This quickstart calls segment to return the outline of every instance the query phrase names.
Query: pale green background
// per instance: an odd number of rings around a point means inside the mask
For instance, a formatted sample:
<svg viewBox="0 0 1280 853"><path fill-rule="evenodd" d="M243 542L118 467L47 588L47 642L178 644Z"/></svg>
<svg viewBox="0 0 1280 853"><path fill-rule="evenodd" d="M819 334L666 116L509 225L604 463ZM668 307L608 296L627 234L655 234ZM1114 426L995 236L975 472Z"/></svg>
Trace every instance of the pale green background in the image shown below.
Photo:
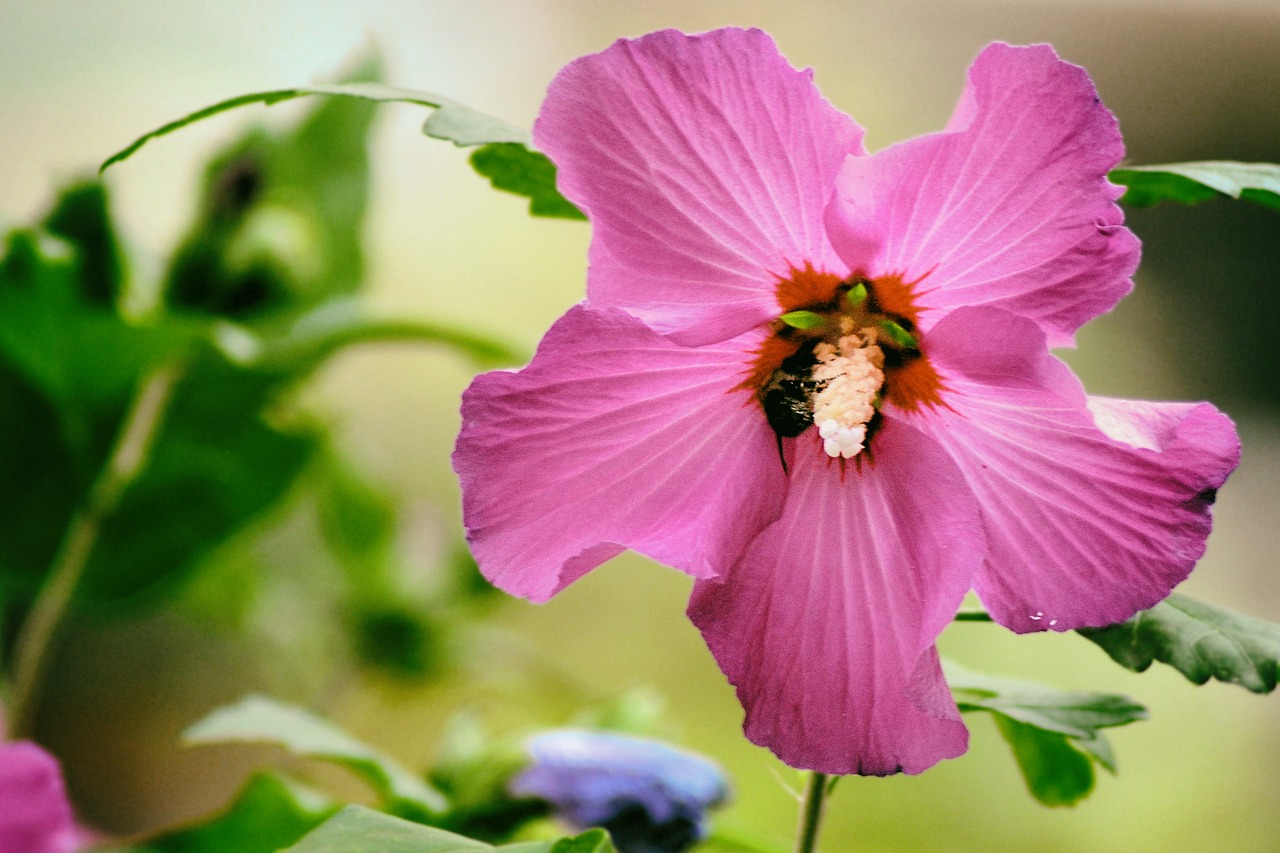
<svg viewBox="0 0 1280 853"><path fill-rule="evenodd" d="M814 66L823 93L865 125L870 148L942 126L973 56L988 40L1052 41L1064 57L1086 66L1122 124L1133 160L1280 158L1280 5L1271 0L960 3L750 3L432 2L95 2L6 0L0 12L0 223L21 223L42 210L50 182L75 176L146 129L225 96L321 79L371 39L383 46L394 83L438 91L525 125L532 121L548 81L564 62L623 37L669 26L695 31L725 24L757 25L771 32L794 64ZM825 850L1269 850L1280 844L1278 701L1220 685L1197 689L1165 669L1137 677L1113 666L1091 645L1071 635L1015 638L993 626L962 624L943 636L943 649L974 668L1039 678L1063 687L1125 690L1151 707L1152 720L1113 733L1122 771L1076 809L1047 810L1031 801L989 720L974 717L971 752L920 777L844 782L833 800ZM531 348L543 330L583 294L588 225L529 219L516 199L486 190L456 149L418 136L419 110L388 106L377 129L374 165L376 188L367 234L374 300L390 311L464 321ZM72 788L91 817L118 831L196 815L226 798L251 758L176 751L179 728L253 682L252 649L229 650L189 625L140 623L76 633L93 647L72 647L44 723L66 755ZM682 611L689 581L665 569L624 556L540 609L517 602L502 611L512 630L599 696L633 684L654 684L667 695L685 742L718 758L736 779L733 821L785 840L795 808L779 783L797 779L740 736L741 709ZM385 349L345 358L326 371L309 397L340 422L344 443L371 473L407 499L438 502L448 523L457 522L457 489L447 461L469 368L449 356ZM1234 410L1246 442L1244 466L1223 491L1209 553L1186 589L1221 603L1280 620L1280 586L1275 569L1280 429L1263 411ZM1084 331L1074 364L1092 391L1175 398L1193 389L1207 352L1230 360L1232 341L1173 334L1180 309L1148 275L1123 309ZM153 144L110 175L118 214L141 253L163 253L187 222L199 162L244 122L289 113L289 108L225 116ZM338 719L418 767L428 762L442 721L468 689L464 684L426 694L364 682L348 684L331 699ZM1264 240L1280 238L1280 214L1252 220Z"/></svg>

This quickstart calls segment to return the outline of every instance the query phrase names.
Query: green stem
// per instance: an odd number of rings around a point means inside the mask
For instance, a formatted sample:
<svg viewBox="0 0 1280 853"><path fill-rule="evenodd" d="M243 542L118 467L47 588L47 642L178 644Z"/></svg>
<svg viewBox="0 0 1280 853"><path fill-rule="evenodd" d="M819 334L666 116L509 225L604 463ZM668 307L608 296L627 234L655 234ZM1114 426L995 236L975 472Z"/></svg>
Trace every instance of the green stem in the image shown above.
<svg viewBox="0 0 1280 853"><path fill-rule="evenodd" d="M268 345L265 349L239 361L258 367L290 366L299 361L319 361L350 345L383 342L404 342L446 345L465 354L481 365L516 364L527 361L527 357L509 347L501 341L478 333L424 321L391 319L357 319L344 324L318 328L297 333L292 339Z"/></svg>
<svg viewBox="0 0 1280 853"><path fill-rule="evenodd" d="M122 495L144 468L170 396L182 370L176 363L159 368L140 384L107 460L81 506L74 514L52 564L49 574L17 636L14 649L11 738L27 738L33 734L36 708L46 675L55 635L66 613L105 521L116 509Z"/></svg>
<svg viewBox="0 0 1280 853"><path fill-rule="evenodd" d="M953 618L955 622L994 622L989 613L982 611L962 611L957 613Z"/></svg>
<svg viewBox="0 0 1280 853"><path fill-rule="evenodd" d="M828 777L824 773L813 772L810 777L802 805L801 818L795 853L815 853L828 787Z"/></svg>

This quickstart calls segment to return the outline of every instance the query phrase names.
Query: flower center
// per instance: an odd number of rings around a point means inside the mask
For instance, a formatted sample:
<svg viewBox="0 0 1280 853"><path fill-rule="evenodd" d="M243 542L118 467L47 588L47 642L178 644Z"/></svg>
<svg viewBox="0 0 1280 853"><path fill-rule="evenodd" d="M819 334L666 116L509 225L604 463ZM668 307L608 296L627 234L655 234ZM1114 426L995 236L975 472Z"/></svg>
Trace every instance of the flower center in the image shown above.
<svg viewBox="0 0 1280 853"><path fill-rule="evenodd" d="M815 365L811 374L818 390L812 397L813 411L812 422L818 426L826 454L831 457L851 458L863 449L868 425L876 413L877 397L884 383L884 352L878 344L877 329L868 327L841 336L834 344L824 341L814 347ZM842 324L852 326L850 318L842 318Z"/></svg>
<svg viewBox="0 0 1280 853"><path fill-rule="evenodd" d="M862 452L880 423L880 407L886 399L903 409L939 402L940 379L923 355L916 331L916 312L911 287L896 277L873 279L857 274L844 279L806 267L778 283L778 299L785 312L772 323L772 334L758 350L748 378L739 387L752 390L778 440L795 437L816 425L825 454L834 459L850 459Z"/></svg>

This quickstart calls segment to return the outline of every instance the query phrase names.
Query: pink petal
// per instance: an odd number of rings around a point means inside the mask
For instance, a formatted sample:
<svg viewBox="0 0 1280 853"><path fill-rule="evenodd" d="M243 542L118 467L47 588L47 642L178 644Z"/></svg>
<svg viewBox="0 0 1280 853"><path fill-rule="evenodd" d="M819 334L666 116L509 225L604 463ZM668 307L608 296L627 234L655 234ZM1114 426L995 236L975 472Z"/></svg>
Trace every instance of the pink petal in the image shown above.
<svg viewBox="0 0 1280 853"><path fill-rule="evenodd" d="M775 288L778 278L809 262L822 271L847 272L827 242L822 218L844 156L861 150L862 129L824 100L812 82L812 72L793 70L768 36L759 30L723 29L692 37L670 30L616 43L605 51L570 63L553 82L534 129L536 143L557 164L559 189L588 213L593 225L588 296L593 307L621 306L664 333L695 344L726 340L778 315Z"/></svg>
<svg viewBox="0 0 1280 853"><path fill-rule="evenodd" d="M478 565L492 582L511 593L542 602L627 546L696 577L714 577L736 560L750 539L779 513L786 484L774 437L751 393L738 389L763 332L702 348L682 348L620 310L595 311L579 305L548 331L531 365L517 373L496 371L479 377L463 396L463 427L453 459L462 484L464 520Z"/></svg>
<svg viewBox="0 0 1280 853"><path fill-rule="evenodd" d="M69 853L79 848L78 835L57 761L34 743L19 741L0 744L0 851L7 853Z"/></svg>
<svg viewBox="0 0 1280 853"><path fill-rule="evenodd" d="M959 309L938 324L927 338L931 357L943 375L946 405L912 421L945 446L964 473L983 510L990 545L987 561L975 579L975 588L996 620L1016 631L1061 630L1115 623L1162 600L1191 570L1204 551L1214 494L1239 461L1239 442L1231 421L1208 404L1179 404L1087 399L1069 369L1046 351L1044 332L1026 319L993 309Z"/></svg>
<svg viewBox="0 0 1280 853"><path fill-rule="evenodd" d="M848 158L839 179L837 199L827 216L833 243L847 264L873 276L901 272L905 281L921 280L916 287L926 329L949 309L986 303L1034 320L1045 329L1053 346L1069 345L1078 326L1110 309L1129 291L1140 253L1139 241L1122 225L1123 215L1114 202L1120 191L1105 178L1125 153L1115 118L1102 104L1085 70L1060 60L1050 46L1017 47L996 43L983 50L969 71L969 84L946 132L914 139L865 158Z"/></svg>
<svg viewBox="0 0 1280 853"><path fill-rule="evenodd" d="M697 582L688 610L746 709L745 734L795 767L839 774L887 775L898 772L917 773L966 750L967 734L939 669L934 640L952 617L983 557L983 536L979 514L958 470L936 445L901 421L887 422L873 441L874 464L841 466L825 456L813 431L798 438L783 517L762 532L725 579Z"/></svg>

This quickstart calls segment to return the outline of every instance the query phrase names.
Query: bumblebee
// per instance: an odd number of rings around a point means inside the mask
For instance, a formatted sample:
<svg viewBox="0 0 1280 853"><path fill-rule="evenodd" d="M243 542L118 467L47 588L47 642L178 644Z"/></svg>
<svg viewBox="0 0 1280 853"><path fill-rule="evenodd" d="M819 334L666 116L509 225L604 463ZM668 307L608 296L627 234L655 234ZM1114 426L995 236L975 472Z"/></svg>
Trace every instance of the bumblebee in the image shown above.
<svg viewBox="0 0 1280 853"><path fill-rule="evenodd" d="M758 394L767 422L776 435L779 454L785 471L786 465L782 447L782 439L797 437L813 424L814 398L827 383L813 379L813 370L817 362L814 350L818 340L805 343L797 352L785 359L771 375Z"/></svg>

